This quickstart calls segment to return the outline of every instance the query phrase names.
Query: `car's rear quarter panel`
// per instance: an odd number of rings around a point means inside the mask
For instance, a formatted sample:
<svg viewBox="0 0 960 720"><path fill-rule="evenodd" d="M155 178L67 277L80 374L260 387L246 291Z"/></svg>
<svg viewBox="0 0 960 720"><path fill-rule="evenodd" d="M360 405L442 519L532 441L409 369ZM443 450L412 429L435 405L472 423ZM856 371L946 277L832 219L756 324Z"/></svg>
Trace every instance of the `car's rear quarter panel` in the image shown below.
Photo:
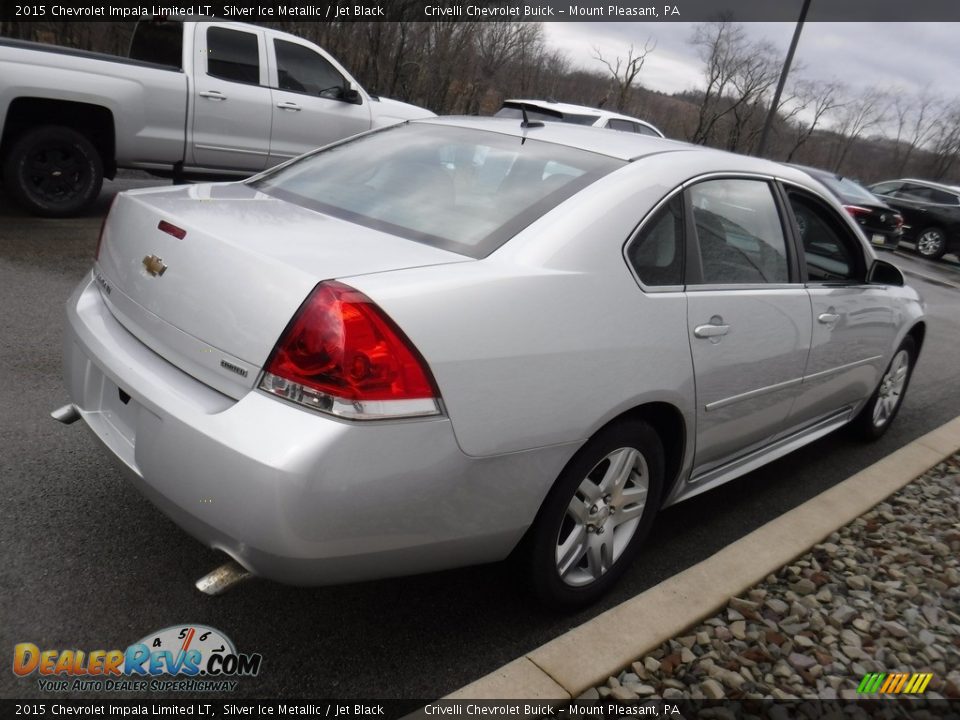
<svg viewBox="0 0 960 720"><path fill-rule="evenodd" d="M574 448L613 418L646 402L667 402L689 418L693 410L693 379L686 325L686 300L683 293L643 293L623 260L622 247L645 212L676 186L674 172L665 172L662 184L649 179L671 162L665 158L642 169L629 166L600 181L539 220L485 260L440 268L425 268L347 279L375 300L396 320L425 356L435 376L461 448L470 456L484 456L570 442Z"/></svg>

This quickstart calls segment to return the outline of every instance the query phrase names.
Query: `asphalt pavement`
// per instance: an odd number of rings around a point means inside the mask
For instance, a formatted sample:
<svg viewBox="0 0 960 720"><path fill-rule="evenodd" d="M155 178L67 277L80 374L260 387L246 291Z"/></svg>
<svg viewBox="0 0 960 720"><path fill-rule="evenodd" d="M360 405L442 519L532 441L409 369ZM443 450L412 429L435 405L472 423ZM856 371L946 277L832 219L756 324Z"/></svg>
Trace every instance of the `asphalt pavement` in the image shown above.
<svg viewBox="0 0 960 720"><path fill-rule="evenodd" d="M329 588L295 588L254 580L217 599L204 596L194 589L193 582L224 560L189 537L136 492L82 424L61 426L48 413L68 400L60 375L64 301L91 265L101 218L117 190L161 183L153 179L130 178L107 184L97 206L84 218L49 220L28 217L0 197L0 549L0 652L11 653L15 643L31 642L43 648L121 649L151 632L173 625L199 623L218 628L231 638L241 652L260 652L264 659L259 677L242 680L234 697L333 698L433 698L444 695L698 561L960 413L960 262L927 262L904 250L890 257L926 299L929 323L925 346L899 417L882 442L859 445L841 431L740 479L661 513L644 552L610 596L590 609L568 616L546 612L527 598L509 564L497 564L408 578ZM1 671L0 697L38 697L36 679L18 679L9 671Z"/></svg>

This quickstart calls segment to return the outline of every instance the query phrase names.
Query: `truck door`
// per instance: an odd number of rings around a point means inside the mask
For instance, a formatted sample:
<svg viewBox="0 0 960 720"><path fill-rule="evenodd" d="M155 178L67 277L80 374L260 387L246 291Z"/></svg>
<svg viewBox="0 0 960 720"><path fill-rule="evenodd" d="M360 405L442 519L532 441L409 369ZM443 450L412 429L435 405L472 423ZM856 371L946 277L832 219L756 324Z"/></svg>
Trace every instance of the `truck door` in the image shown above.
<svg viewBox="0 0 960 720"><path fill-rule="evenodd" d="M351 101L347 95L349 81L342 71L329 59L310 46L287 39L273 38L272 43L275 61L272 69L272 107L273 117L269 164L275 164L316 148L370 129L371 125L371 101L358 92Z"/></svg>
<svg viewBox="0 0 960 720"><path fill-rule="evenodd" d="M193 165L205 168L258 171L265 169L268 157L272 116L271 90L267 85L267 64L263 33L255 30L243 30L199 23L196 28L194 68L192 144Z"/></svg>

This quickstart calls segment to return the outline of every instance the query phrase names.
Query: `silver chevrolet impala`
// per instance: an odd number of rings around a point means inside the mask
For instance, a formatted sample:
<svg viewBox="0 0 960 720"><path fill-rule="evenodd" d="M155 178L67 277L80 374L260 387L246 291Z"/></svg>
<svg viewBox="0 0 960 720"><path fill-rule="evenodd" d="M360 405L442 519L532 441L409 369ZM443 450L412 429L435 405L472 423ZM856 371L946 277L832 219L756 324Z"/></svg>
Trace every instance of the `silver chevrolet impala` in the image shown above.
<svg viewBox="0 0 960 720"><path fill-rule="evenodd" d="M660 508L709 490L848 424L867 439L881 436L896 416L925 337L923 304L895 267L876 258L855 224L817 180L794 168L658 138L510 119L447 118L408 123L329 146L243 182L136 190L119 195L104 224L93 269L68 301L64 368L71 402L53 414L65 423L82 418L150 500L202 543L222 551L254 575L294 584L341 583L495 561L517 552L540 599L567 607L591 602L611 586L637 553Z"/></svg>

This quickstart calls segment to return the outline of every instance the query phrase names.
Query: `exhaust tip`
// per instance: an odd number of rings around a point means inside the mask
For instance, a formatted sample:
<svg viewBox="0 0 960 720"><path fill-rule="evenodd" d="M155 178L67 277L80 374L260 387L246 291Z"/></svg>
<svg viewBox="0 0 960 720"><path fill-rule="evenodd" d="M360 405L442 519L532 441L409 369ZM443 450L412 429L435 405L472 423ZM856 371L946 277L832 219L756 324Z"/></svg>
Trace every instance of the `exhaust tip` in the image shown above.
<svg viewBox="0 0 960 720"><path fill-rule="evenodd" d="M253 574L235 561L231 560L197 580L195 584L196 588L203 593L212 596L221 595L231 588L251 578Z"/></svg>
<svg viewBox="0 0 960 720"><path fill-rule="evenodd" d="M68 425L73 423L80 419L81 417L79 410L74 404L69 403L51 412L51 417L60 422Z"/></svg>

